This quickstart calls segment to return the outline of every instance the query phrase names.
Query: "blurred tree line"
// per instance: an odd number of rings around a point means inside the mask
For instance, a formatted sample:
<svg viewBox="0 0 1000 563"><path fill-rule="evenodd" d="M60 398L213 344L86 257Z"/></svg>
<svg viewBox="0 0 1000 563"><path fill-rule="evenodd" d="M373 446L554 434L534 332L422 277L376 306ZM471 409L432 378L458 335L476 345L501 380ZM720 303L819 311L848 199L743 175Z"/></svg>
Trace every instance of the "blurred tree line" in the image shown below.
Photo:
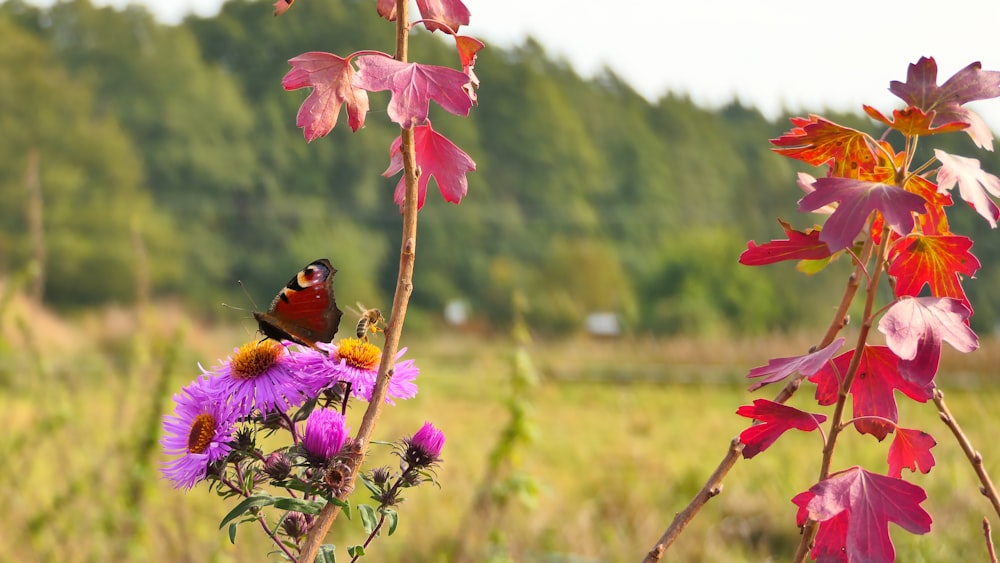
<svg viewBox="0 0 1000 563"><path fill-rule="evenodd" d="M117 11L78 0L43 9L12 0L0 5L0 259L1 275L36 270L35 290L57 308L134 301L143 291L180 297L209 316L232 316L218 302L245 303L236 281L241 279L261 307L301 265L325 255L339 268L337 291L340 302L389 306L398 261L399 213L390 196L396 179L381 178L396 131L383 116L387 93L375 94L366 128L353 135L343 123L328 137L307 145L293 122L305 91L286 92L279 86L289 58L312 49L344 54L363 48L392 50L392 28L375 17L371 1L317 2L274 19L267 2L229 1L215 18L190 18L177 27L159 24L140 6ZM475 68L483 83L471 119L458 119L432 106L434 125L475 158L479 170L469 176L469 196L455 209L433 194L423 210L413 308L417 324L430 325L449 300L464 300L483 326L501 327L511 320L510 297L517 289L529 295L531 326L546 332L577 332L590 311L616 311L632 332L707 334L729 331L753 333L825 322L816 307L834 306L846 273L846 260L809 280L787 265L750 269L735 262L749 238L761 242L781 235L776 216L808 228L813 219L796 213L795 173L805 167L771 153L768 141L791 127L785 119L773 122L737 101L718 109L702 109L685 96L671 93L651 103L608 69L589 80L530 40L513 50L486 47ZM992 327L1000 314L1000 296L982 290L1000 279L1000 246L981 242L973 249L985 266L970 287L979 327ZM414 59L456 67L452 48L438 37L417 32L412 44ZM944 149L978 156L986 169L1000 170L998 157L972 150L962 134L950 136ZM976 238L991 235L984 223L966 212L954 222ZM832 120L872 130L859 116L828 115Z"/></svg>

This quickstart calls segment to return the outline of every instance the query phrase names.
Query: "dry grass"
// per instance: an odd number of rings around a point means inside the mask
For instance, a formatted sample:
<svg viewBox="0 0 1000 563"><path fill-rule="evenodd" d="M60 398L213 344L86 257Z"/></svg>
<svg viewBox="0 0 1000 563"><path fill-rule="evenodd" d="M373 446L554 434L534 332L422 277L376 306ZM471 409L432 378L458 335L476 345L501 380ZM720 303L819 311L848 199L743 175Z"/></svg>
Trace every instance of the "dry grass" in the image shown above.
<svg viewBox="0 0 1000 563"><path fill-rule="evenodd" d="M158 373L177 330L183 334L177 366L168 374L171 393L198 374L196 362L211 365L246 337L243 328L201 329L174 307L160 307L140 318L124 309L91 313L68 322L24 303L9 307L0 321L5 378L0 407L5 414L6 432L0 435L0 482L6 483L5 526L0 526L0 559L15 561L267 561L267 543L257 529L242 528L234 547L216 525L233 502L222 502L202 487L183 495L160 480L153 460L135 458L148 419L168 397L155 395ZM732 412L752 399L740 380L746 371L773 356L794 355L811 345L805 335L719 343L679 340L538 342L530 350L544 378L533 396L531 416L538 437L515 459L517 469L541 484L534 505L510 504L494 542L514 561L637 561L703 482L745 422ZM447 561L450 544L461 534L486 534L468 508L498 431L505 423L509 344L442 332L432 339L407 342L422 368L420 395L384 412L376 437L388 441L413 432L427 418L448 434L440 489L425 487L409 492L397 535L377 543L369 560ZM816 434L786 436L771 451L735 467L723 494L707 506L671 551L671 561L761 561L786 559L798 538L790 497L813 483L821 448ZM917 538L893 529L901 561L935 561L983 551L979 521L989 508L976 489L973 473L930 406L903 402L900 412L908 425L929 430L938 438L936 469L911 478L929 491L928 509L936 519L931 535ZM990 379L998 347L992 340L974 355L946 355L941 381L951 405L994 473L1000 468L990 447L1000 414L995 408L1000 390ZM838 452L838 467L860 463L881 471L888 444L850 434ZM359 524L342 519L329 538L342 547L360 539ZM43 370L26 357L30 341L45 342ZM32 319L27 332L11 321L17 314ZM362 410L356 406L349 415L356 426ZM383 450L373 460L394 463ZM810 398L802 394L794 401L807 408Z"/></svg>

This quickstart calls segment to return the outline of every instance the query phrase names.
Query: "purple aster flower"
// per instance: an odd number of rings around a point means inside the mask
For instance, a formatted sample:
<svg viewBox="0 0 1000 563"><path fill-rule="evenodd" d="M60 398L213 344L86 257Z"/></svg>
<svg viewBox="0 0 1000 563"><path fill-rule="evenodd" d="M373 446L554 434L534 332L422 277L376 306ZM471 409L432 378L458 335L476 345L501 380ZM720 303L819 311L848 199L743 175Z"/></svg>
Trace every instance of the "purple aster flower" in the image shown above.
<svg viewBox="0 0 1000 563"><path fill-rule="evenodd" d="M359 339L347 338L341 340L337 345L317 343L318 346L328 351L329 355L309 349L293 355L296 359L296 370L299 375L303 392L310 396L315 396L323 389L331 387L339 381L351 384L352 395L366 401L370 401L378 371L382 351L377 346ZM418 391L414 380L420 373L413 360L398 361L408 349L404 348L397 353L394 373L389 383L385 402L394 405L394 399L404 400L414 397Z"/></svg>
<svg viewBox="0 0 1000 563"><path fill-rule="evenodd" d="M324 462L339 453L347 439L349 434L345 418L340 412L332 409L317 409L310 414L306 422L305 434L302 440L302 446L308 454Z"/></svg>
<svg viewBox="0 0 1000 563"><path fill-rule="evenodd" d="M427 422L410 438L404 440L405 449L404 458L411 467L426 467L437 463L446 438L442 431L438 430L430 422Z"/></svg>
<svg viewBox="0 0 1000 563"><path fill-rule="evenodd" d="M204 372L212 376L212 386L221 398L237 406L241 416L248 416L255 408L264 413L270 410L284 411L288 408L302 404L305 398L300 390L299 381L294 372L295 364L285 346L273 340L263 340L248 343L238 348L232 356L211 371Z"/></svg>
<svg viewBox="0 0 1000 563"><path fill-rule="evenodd" d="M205 478L209 467L227 456L231 450L236 414L233 407L214 393L207 378L198 378L173 397L176 406L173 414L164 416L163 425L165 435L160 442L168 456L179 455L181 456L165 463L161 470L162 474L178 488L188 489Z"/></svg>

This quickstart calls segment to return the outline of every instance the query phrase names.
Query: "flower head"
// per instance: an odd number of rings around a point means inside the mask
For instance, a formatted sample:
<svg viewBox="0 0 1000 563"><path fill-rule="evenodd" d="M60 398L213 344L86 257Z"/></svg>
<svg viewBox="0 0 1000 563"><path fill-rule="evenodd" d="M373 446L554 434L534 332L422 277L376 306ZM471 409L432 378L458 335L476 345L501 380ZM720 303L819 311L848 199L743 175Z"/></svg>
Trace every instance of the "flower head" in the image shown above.
<svg viewBox="0 0 1000 563"><path fill-rule="evenodd" d="M411 438L404 440L405 449L404 458L411 467L428 467L440 461L440 454L446 438L442 431L438 430L430 422L426 422Z"/></svg>
<svg viewBox="0 0 1000 563"><path fill-rule="evenodd" d="M350 384L352 396L366 401L370 401L379 368L379 363L382 351L377 346L357 338L345 338L336 345L332 344L317 343L327 354L308 349L294 355L303 391L310 396L315 396L323 389L331 387L341 381ZM420 372L413 360L398 361L406 351L405 347L398 352L394 372L389 383L385 403L394 404L394 399L404 400L414 397L418 391L414 380Z"/></svg>
<svg viewBox="0 0 1000 563"><path fill-rule="evenodd" d="M232 406L219 398L209 387L208 378L199 378L172 397L176 405L174 414L164 416L163 423L165 435L160 441L166 454L181 456L166 463L161 469L163 475L174 483L174 487L189 489L206 477L208 467L230 454L237 414Z"/></svg>
<svg viewBox="0 0 1000 563"><path fill-rule="evenodd" d="M268 339L248 343L237 349L233 355L210 372L205 372L212 376L212 385L220 397L237 406L243 417L249 415L255 408L264 413L273 410L283 411L290 407L300 405L305 400L294 372L294 364L285 346L278 342Z"/></svg>
<svg viewBox="0 0 1000 563"><path fill-rule="evenodd" d="M317 409L312 412L306 422L305 434L302 441L302 446L309 455L324 463L336 455L341 449L347 440L349 433L344 416L338 411L331 409Z"/></svg>

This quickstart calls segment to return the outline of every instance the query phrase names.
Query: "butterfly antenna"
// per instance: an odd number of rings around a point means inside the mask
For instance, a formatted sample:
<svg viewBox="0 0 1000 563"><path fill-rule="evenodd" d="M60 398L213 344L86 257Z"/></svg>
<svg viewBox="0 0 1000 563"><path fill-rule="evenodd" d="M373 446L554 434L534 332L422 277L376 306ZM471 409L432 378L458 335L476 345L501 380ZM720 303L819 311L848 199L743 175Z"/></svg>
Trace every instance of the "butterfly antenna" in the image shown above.
<svg viewBox="0 0 1000 563"><path fill-rule="evenodd" d="M237 280L238 285L240 286L244 293L247 298L253 306L254 310L258 310L258 308L251 295L250 295L242 281L243 280Z"/></svg>

